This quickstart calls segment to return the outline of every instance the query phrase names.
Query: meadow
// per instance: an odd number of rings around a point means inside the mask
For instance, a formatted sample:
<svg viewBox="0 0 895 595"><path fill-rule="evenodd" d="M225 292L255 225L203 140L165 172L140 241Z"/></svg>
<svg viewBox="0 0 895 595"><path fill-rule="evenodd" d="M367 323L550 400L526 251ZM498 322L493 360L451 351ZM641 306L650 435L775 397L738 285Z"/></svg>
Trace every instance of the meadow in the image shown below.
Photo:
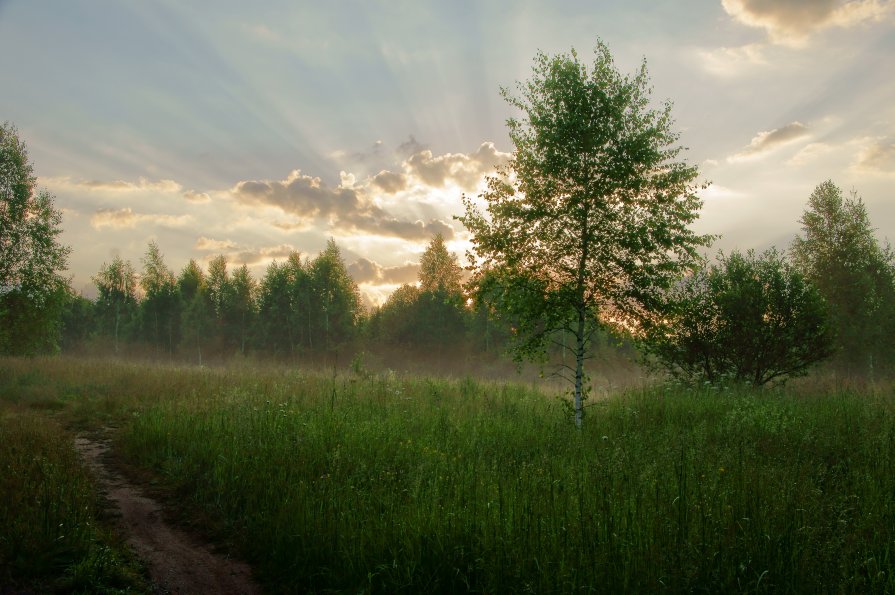
<svg viewBox="0 0 895 595"><path fill-rule="evenodd" d="M211 369L67 358L26 359L0 358L0 465L26 467L40 456L67 472L37 481L0 480L0 500L21 511L0 510L5 534L0 539L0 563L7 579L55 571L70 575L106 550L113 563L124 555L86 529L70 538L52 568L28 565L12 544L54 542L53 525L73 523L100 532L90 481L72 458L72 433L114 427L116 453L136 472L151 478L201 531L236 546L268 592L533 592L894 592L895 580L895 401L889 386L853 388L805 384L786 390L696 390L662 385L629 390L589 404L582 431L576 430L561 400L528 385L365 372L316 372L247 363ZM121 588L110 569L93 581L109 591Z"/></svg>

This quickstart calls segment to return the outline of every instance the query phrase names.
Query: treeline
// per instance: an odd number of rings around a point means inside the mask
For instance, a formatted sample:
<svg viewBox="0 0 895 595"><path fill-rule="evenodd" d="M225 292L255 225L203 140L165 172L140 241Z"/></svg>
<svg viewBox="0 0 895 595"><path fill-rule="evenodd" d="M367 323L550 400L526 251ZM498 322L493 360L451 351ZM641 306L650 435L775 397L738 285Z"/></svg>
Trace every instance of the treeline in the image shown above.
<svg viewBox="0 0 895 595"><path fill-rule="evenodd" d="M339 356L359 351L399 350L438 355L502 352L509 328L494 317L484 305L468 297L462 285L462 270L455 256L448 251L441 235L436 235L422 254L418 284L400 286L381 307L366 309L336 243L331 239L324 250L312 259L295 252L282 261L270 263L262 279L255 279L246 265L232 267L222 254L211 260L205 270L193 259L177 275L169 268L157 243L150 242L138 270L131 262L118 258L104 264L93 279L98 294L95 300L72 294L62 317L61 350L151 354L197 361L256 353L288 358L306 355Z"/></svg>

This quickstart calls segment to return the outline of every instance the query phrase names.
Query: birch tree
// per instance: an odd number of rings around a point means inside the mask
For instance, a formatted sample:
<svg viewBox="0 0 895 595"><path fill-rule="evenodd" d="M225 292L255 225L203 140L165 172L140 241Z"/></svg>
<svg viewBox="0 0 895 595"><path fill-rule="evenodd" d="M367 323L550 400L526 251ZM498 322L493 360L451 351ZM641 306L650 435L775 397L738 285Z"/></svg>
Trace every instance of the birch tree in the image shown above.
<svg viewBox="0 0 895 595"><path fill-rule="evenodd" d="M487 277L498 308L515 319L516 352L521 358L541 354L557 333L568 332L575 365L567 365L566 376L573 384L575 423L580 428L587 388L585 362L592 337L602 324L631 328L657 311L663 291L698 259L698 248L708 245L711 238L693 233L688 226L697 219L701 201L696 195L697 168L680 160L679 135L672 130L671 103L651 108L649 79L645 63L632 75L623 76L615 67L608 47L598 41L592 67L581 62L574 50L569 54L536 56L531 79L518 85L518 96L502 88L502 96L522 114L506 121L515 150L509 163L490 178L480 201L464 195L465 215L460 218L472 234L472 256L478 265L476 278Z"/></svg>

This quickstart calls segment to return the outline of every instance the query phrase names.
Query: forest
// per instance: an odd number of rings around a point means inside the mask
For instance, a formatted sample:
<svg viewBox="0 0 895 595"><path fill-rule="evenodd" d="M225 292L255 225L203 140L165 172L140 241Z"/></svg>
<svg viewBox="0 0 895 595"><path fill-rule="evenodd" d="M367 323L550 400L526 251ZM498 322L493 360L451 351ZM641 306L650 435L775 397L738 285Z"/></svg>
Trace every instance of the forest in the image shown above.
<svg viewBox="0 0 895 595"><path fill-rule="evenodd" d="M463 197L462 223L473 245L468 255L451 254L442 235L434 234L421 255L417 282L400 286L379 306L366 304L334 239L315 255L294 253L269 265L261 278L222 255L173 270L164 259L165 247L151 240L138 264L118 257L96 266L94 300L74 292L65 273L72 247L62 245L63 213L37 181L26 144L13 123L0 126L0 437L0 592L403 592L892 592L895 587L895 344L895 252L879 238L859 195L822 180L808 196L791 245L711 253L716 237L691 230L702 206L698 168L684 161L669 102L656 107L645 63L630 76L619 73L606 46L598 42L591 66L572 54L536 55L530 81L502 95L521 115L506 122L514 150L508 163L495 169L481 195ZM178 583L170 577L174 553L154 560L142 548L118 498L129 489L158 504L154 524L175 527L209 544L224 565L222 583ZM616 364L643 381L606 390L594 378ZM554 379L514 375L514 366Z"/></svg>

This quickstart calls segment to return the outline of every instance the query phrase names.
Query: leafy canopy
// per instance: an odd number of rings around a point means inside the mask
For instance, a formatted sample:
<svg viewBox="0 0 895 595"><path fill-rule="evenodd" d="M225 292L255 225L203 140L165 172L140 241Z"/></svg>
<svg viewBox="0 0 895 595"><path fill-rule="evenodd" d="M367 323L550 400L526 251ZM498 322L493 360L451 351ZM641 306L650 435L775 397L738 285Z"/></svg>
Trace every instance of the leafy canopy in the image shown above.
<svg viewBox="0 0 895 595"><path fill-rule="evenodd" d="M69 297L68 282L61 274L66 268L70 248L61 244L58 237L61 232L61 212L54 207L53 196L46 191L36 192L36 181L25 144L19 137L16 128L7 122L0 126L0 353L27 354L58 349L63 308Z"/></svg>
<svg viewBox="0 0 895 595"><path fill-rule="evenodd" d="M683 148L677 145L678 134L672 130L671 105L667 102L657 109L650 107L650 88L645 62L633 76L620 75L606 46L599 42L591 68L580 61L576 53L536 57L531 80L518 85L518 97L503 88L502 95L523 114L507 122L515 150L508 164L491 177L480 202L465 195L462 221L472 234L472 256L478 263L477 280L488 274L490 295L498 295L497 308L514 315L518 332L517 355L530 356L542 353L552 334L563 329L574 334L576 411L582 390L583 362L591 338L601 323L630 328L653 316L661 303L661 293L697 261L697 248L707 245L711 238L694 234L688 227L697 217L701 201L695 194L697 169L677 159Z"/></svg>
<svg viewBox="0 0 895 595"><path fill-rule="evenodd" d="M811 366L829 356L833 350L833 333L829 323L827 306L816 287L790 264L773 248L758 256L752 251L719 256L718 262L689 276L669 293L674 307L664 318L646 326L644 346L672 376L684 381L717 383L730 381L760 386L770 382L783 382L788 378L804 375Z"/></svg>
<svg viewBox="0 0 895 595"><path fill-rule="evenodd" d="M847 198L831 180L816 186L801 219L802 234L794 240L791 252L797 268L816 284L830 306L839 349L836 359L839 368L850 373L872 373L873 367L883 363L892 365L895 355L890 336L895 327L895 271L893 254L888 246L881 246L875 236L865 205L855 196Z"/></svg>

